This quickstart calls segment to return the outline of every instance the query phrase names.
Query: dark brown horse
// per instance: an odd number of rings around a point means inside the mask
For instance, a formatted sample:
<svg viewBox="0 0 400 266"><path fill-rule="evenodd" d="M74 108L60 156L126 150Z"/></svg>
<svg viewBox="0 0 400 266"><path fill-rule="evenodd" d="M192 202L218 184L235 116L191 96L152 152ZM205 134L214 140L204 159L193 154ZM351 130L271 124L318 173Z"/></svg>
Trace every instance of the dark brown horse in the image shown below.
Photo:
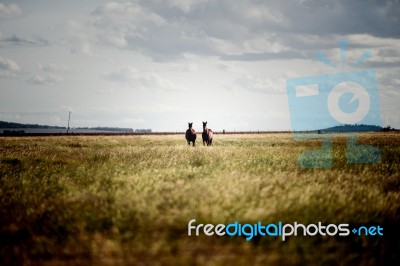
<svg viewBox="0 0 400 266"><path fill-rule="evenodd" d="M191 141L192 142L194 147L195 145L196 138L197 136L195 131L192 127L193 123L188 123L189 129L187 130L185 136L188 144L189 146Z"/></svg>
<svg viewBox="0 0 400 266"><path fill-rule="evenodd" d="M203 134L202 132L203 145L207 144L207 146L211 146L212 144L213 137L213 133L211 129L207 128L207 121L205 122L203 122Z"/></svg>

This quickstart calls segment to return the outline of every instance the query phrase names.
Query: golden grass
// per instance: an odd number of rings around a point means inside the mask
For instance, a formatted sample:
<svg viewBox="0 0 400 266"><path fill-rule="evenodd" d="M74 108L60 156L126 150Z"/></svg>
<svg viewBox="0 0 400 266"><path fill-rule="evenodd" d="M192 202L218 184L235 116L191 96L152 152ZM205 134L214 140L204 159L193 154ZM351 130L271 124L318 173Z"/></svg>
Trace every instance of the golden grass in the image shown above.
<svg viewBox="0 0 400 266"><path fill-rule="evenodd" d="M320 146L320 141L299 142L292 140L291 134L215 135L214 147L203 147L199 141L196 147L188 147L183 136L127 136L105 137L97 136L0 138L1 159L0 182L0 263L46 264L193 265L214 265L331 264L335 265L360 264L366 265L385 264L391 259L400 259L400 234L398 229L400 218L400 135L392 133L373 133L360 135L360 142L374 145L380 149L382 156L381 164L346 165L345 140L341 138L335 139L333 146L334 161L332 169L300 169L296 160L301 151ZM278 238L264 237L248 241L239 237L187 237L187 222L193 218L204 223L261 222L344 223L355 225L382 225L387 234L383 237L291 237L284 243Z"/></svg>

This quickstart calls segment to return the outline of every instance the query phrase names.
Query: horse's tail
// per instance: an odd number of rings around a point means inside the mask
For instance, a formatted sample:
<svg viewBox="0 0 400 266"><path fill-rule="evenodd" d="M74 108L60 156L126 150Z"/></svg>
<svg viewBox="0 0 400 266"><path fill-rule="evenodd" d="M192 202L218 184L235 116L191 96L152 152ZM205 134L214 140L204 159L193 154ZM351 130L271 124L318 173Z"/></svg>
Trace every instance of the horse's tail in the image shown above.
<svg viewBox="0 0 400 266"><path fill-rule="evenodd" d="M210 129L208 129L208 137L209 145L212 145L213 133L214 132Z"/></svg>

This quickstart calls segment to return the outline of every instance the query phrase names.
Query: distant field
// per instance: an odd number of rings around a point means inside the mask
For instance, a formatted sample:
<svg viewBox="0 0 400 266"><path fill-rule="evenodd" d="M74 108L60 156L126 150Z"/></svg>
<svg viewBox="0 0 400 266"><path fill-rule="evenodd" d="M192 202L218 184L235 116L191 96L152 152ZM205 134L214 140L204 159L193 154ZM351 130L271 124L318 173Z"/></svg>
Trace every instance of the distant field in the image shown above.
<svg viewBox="0 0 400 266"><path fill-rule="evenodd" d="M340 265L383 265L400 261L400 133L368 133L360 135L360 142L378 147L383 155L381 164L346 165L346 141L342 138L335 139L333 147L334 160L333 169L299 169L296 158L304 150L319 147L320 141L295 142L291 134L279 134L231 135L215 135L214 147L202 147L199 133L197 147L188 147L183 135L151 136L77 136L0 138L0 264L91 265ZM196 219L198 223L269 222L300 223L348 223L354 226L367 225L381 225L384 229L384 236L311 237L297 236L282 242L280 238L257 237L247 242L244 237L187 236L187 224L190 219Z"/></svg>

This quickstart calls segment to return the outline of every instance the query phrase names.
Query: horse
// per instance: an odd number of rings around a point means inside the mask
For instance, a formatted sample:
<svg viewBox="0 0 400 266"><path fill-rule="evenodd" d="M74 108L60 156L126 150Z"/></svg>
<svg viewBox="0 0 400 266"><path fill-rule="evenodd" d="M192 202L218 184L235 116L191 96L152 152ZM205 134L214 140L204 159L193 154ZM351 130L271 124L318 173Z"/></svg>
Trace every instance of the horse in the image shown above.
<svg viewBox="0 0 400 266"><path fill-rule="evenodd" d="M191 141L194 147L195 146L196 136L197 138L196 132L192 127L193 123L192 121L192 123L188 123L189 129L187 129L185 136L188 144L189 146Z"/></svg>
<svg viewBox="0 0 400 266"><path fill-rule="evenodd" d="M207 120L205 123L203 120L203 134L202 132L203 145L207 144L207 146L211 146L212 145L213 133L211 129L207 128Z"/></svg>

